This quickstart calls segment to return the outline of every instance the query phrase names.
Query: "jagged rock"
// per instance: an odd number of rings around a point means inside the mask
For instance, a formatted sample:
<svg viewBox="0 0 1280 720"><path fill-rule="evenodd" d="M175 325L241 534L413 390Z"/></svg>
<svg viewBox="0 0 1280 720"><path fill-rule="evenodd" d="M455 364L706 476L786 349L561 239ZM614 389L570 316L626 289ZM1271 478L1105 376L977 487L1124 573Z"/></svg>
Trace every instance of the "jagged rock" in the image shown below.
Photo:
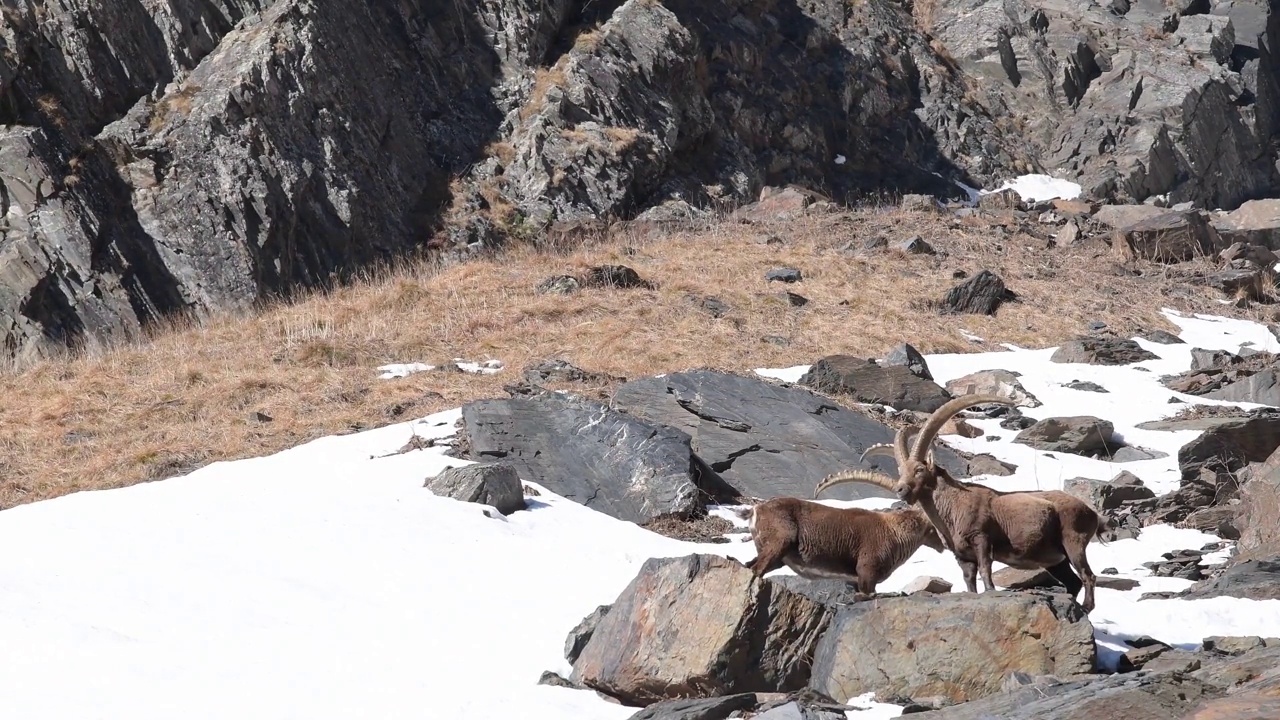
<svg viewBox="0 0 1280 720"><path fill-rule="evenodd" d="M1192 512L1179 524L1183 527L1192 528L1230 540L1239 539L1240 533L1236 526L1237 508L1232 506L1200 508Z"/></svg>
<svg viewBox="0 0 1280 720"><path fill-rule="evenodd" d="M915 579L903 587L902 592L908 595L913 595L919 593L927 593L936 594L949 593L953 587L952 583L943 579L931 576L923 576Z"/></svg>
<svg viewBox="0 0 1280 720"><path fill-rule="evenodd" d="M1135 670L1142 669L1145 665L1173 648L1162 643L1154 643L1126 651L1119 662L1117 669L1121 672L1131 672Z"/></svg>
<svg viewBox="0 0 1280 720"><path fill-rule="evenodd" d="M569 632L564 645L564 657L571 665L575 662L590 639L596 628L611 609L611 605L600 605Z"/></svg>
<svg viewBox="0 0 1280 720"><path fill-rule="evenodd" d="M1212 221L1212 225L1224 242L1254 245L1273 250L1280 249L1280 198L1248 200L1230 212L1215 216Z"/></svg>
<svg viewBox="0 0 1280 720"><path fill-rule="evenodd" d="M950 289L935 305L943 313L963 314L961 313L994 315L1003 302L1018 300L1017 294L1007 288L1002 278L985 269L964 282Z"/></svg>
<svg viewBox="0 0 1280 720"><path fill-rule="evenodd" d="M1233 473L1253 462L1264 462L1280 445L1280 415L1267 414L1227 421L1216 425L1185 444L1177 451L1183 482L1196 481L1204 469Z"/></svg>
<svg viewBox="0 0 1280 720"><path fill-rule="evenodd" d="M1010 672L1068 675L1091 672L1095 662L1093 629L1082 609L1064 595L999 591L979 593L921 594L839 606L816 648L810 686L832 697L851 697L865 692L912 697L942 695L956 702L965 702L1000 692L1003 677Z"/></svg>
<svg viewBox="0 0 1280 720"><path fill-rule="evenodd" d="M520 475L558 494L620 519L641 523L663 515L687 516L699 510L704 494L720 495L713 475L696 469L689 436L678 429L650 424L580 397L541 397L479 400L462 406L463 426L458 435L472 460L501 459L518 469Z"/></svg>
<svg viewBox="0 0 1280 720"><path fill-rule="evenodd" d="M699 297L690 297L690 300L707 312L714 318L722 318L728 315L731 310L730 306L718 297L713 296Z"/></svg>
<svg viewBox="0 0 1280 720"><path fill-rule="evenodd" d="M1120 591L1128 591L1136 588L1141 584L1137 581L1125 578L1109 577L1101 575L1096 577L1096 586L1100 588L1105 588Z"/></svg>
<svg viewBox="0 0 1280 720"><path fill-rule="evenodd" d="M1203 397L1236 402L1248 402L1274 406L1280 406L1280 368L1272 367L1226 385L1220 388L1202 394Z"/></svg>
<svg viewBox="0 0 1280 720"><path fill-rule="evenodd" d="M937 251L927 242L921 236L915 236L902 243L899 247L900 250L908 254L919 254L936 255Z"/></svg>
<svg viewBox="0 0 1280 720"><path fill-rule="evenodd" d="M1268 297L1272 284L1273 275L1268 271L1264 271L1254 266L1250 265L1243 268L1231 268L1205 276L1196 282L1216 289L1230 296L1247 298L1253 300L1258 300Z"/></svg>
<svg viewBox="0 0 1280 720"><path fill-rule="evenodd" d="M526 508L520 476L515 467L505 463L488 463L449 468L435 476L427 479L424 486L436 495L461 501L491 505L501 513L507 515Z"/></svg>
<svg viewBox="0 0 1280 720"><path fill-rule="evenodd" d="M522 376L526 382L537 385L551 381L600 384L624 379L615 376L585 370L562 358L556 358L527 366L523 371Z"/></svg>
<svg viewBox="0 0 1280 720"><path fill-rule="evenodd" d="M1008 210L1017 209L1021 202L1021 198L1015 190L1011 189L1006 189L985 193L978 198L977 206L982 209L987 210Z"/></svg>
<svg viewBox="0 0 1280 720"><path fill-rule="evenodd" d="M1204 370L1233 364L1240 359L1234 354L1226 351L1214 350L1208 350L1200 348L1191 348L1191 370Z"/></svg>
<svg viewBox="0 0 1280 720"><path fill-rule="evenodd" d="M1189 599L1197 599L1217 597L1234 597L1258 600L1280 599L1280 558L1248 560L1234 564L1217 577L1192 588L1185 597Z"/></svg>
<svg viewBox="0 0 1280 720"><path fill-rule="evenodd" d="M742 495L761 498L787 496L810 497L816 484L828 474L859 465L860 455L869 445L892 441L894 431L862 414L846 409L802 387L781 385L763 380L703 369L632 381L616 389L612 406L646 422L674 427L690 435L692 448L703 465ZM890 496L888 492L872 486L849 483L832 489L823 498L846 499ZM935 451L938 461L951 472L965 472L966 463L950 449L940 447ZM897 472L886 458L868 459L868 465L890 473ZM908 378L916 379L904 368L895 368Z"/></svg>
<svg viewBox="0 0 1280 720"><path fill-rule="evenodd" d="M1125 339L1085 337L1062 344L1050 357L1051 362L1064 363L1080 363L1096 365L1126 365L1159 358L1153 353L1144 349L1133 340Z"/></svg>
<svg viewBox="0 0 1280 720"><path fill-rule="evenodd" d="M1173 649L1164 651L1154 658L1147 659L1142 668L1151 673L1174 672L1186 674L1200 669L1202 665L1201 660L1197 653L1181 650Z"/></svg>
<svg viewBox="0 0 1280 720"><path fill-rule="evenodd" d="M1151 342L1161 344L1184 344L1185 342L1178 336L1163 330L1152 330L1141 337Z"/></svg>
<svg viewBox="0 0 1280 720"><path fill-rule="evenodd" d="M1067 388L1085 392L1106 393L1110 393L1106 388L1096 383L1089 381L1083 381L1075 380L1063 385Z"/></svg>
<svg viewBox="0 0 1280 720"><path fill-rule="evenodd" d="M1039 407L1042 403L1019 383L1017 373L1007 370L998 369L975 372L946 382L946 390L955 396L973 394L996 395L1007 398L1024 407Z"/></svg>
<svg viewBox="0 0 1280 720"><path fill-rule="evenodd" d="M781 292L777 296L792 307L801 307L808 304L809 300L803 296L793 292L787 291Z"/></svg>
<svg viewBox="0 0 1280 720"><path fill-rule="evenodd" d="M915 375L926 380L934 380L923 355L915 348L909 344L904 343L897 346L885 357L881 364L885 366L905 366Z"/></svg>
<svg viewBox="0 0 1280 720"><path fill-rule="evenodd" d="M1108 421L1091 416L1048 417L1019 432L1013 441L1042 450L1087 455L1107 452L1108 445L1119 445L1112 440L1114 426Z"/></svg>
<svg viewBox="0 0 1280 720"><path fill-rule="evenodd" d="M769 581L757 581L748 569L736 561L717 556L691 555L682 557L646 560L635 579L624 589L599 623L577 660L570 679L632 705L645 705L668 699L721 695L765 689L787 692L803 687L809 677L813 649L829 618L827 608Z"/></svg>
<svg viewBox="0 0 1280 720"><path fill-rule="evenodd" d="M1184 212L1168 212L1144 218L1119 229L1115 247L1126 256L1159 262L1178 262L1212 254L1217 250L1211 230L1204 216L1196 211Z"/></svg>
<svg viewBox="0 0 1280 720"><path fill-rule="evenodd" d="M628 720L724 720L741 711L752 709L757 705L756 694L749 692L710 698L697 698L664 700L650 705L631 716Z"/></svg>
<svg viewBox="0 0 1280 720"><path fill-rule="evenodd" d="M1063 490L1088 503L1097 510L1113 510L1128 502L1155 498L1155 493L1144 485L1143 480L1125 470L1108 482L1100 481L1088 478L1074 478L1065 480Z"/></svg>
<svg viewBox="0 0 1280 720"><path fill-rule="evenodd" d="M1229 263L1236 260L1244 260L1256 266L1270 268L1280 261L1280 257L1266 247L1240 242L1235 242L1219 254L1220 259Z"/></svg>
<svg viewBox="0 0 1280 720"><path fill-rule="evenodd" d="M1108 228L1118 230L1159 215L1165 214L1168 210L1150 205L1116 204L1108 204L1100 207L1092 216L1092 220Z"/></svg>
<svg viewBox="0 0 1280 720"><path fill-rule="evenodd" d="M590 287L624 289L656 289L655 285L649 281L645 280L632 268L622 265L603 265L591 267L580 280L583 287Z"/></svg>
<svg viewBox="0 0 1280 720"><path fill-rule="evenodd" d="M846 355L833 355L819 359L799 380L800 384L825 393L849 395L859 402L885 404L897 409L931 412L946 403L952 397L940 385L917 376L908 366L877 364L872 360Z"/></svg>

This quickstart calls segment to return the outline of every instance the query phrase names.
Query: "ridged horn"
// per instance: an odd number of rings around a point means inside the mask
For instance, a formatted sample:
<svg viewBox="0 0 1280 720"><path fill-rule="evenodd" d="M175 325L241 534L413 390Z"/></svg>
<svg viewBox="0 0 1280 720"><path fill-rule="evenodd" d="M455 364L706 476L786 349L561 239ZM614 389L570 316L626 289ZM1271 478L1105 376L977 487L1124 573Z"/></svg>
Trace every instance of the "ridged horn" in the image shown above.
<svg viewBox="0 0 1280 720"><path fill-rule="evenodd" d="M993 395L969 395L950 400L931 414L918 435L911 450L910 457L917 461L924 461L926 452L935 437L945 423L961 411L972 406L987 404L999 404L1016 407L1017 403L1007 398Z"/></svg>
<svg viewBox="0 0 1280 720"><path fill-rule="evenodd" d="M869 457L877 456L892 457L896 460L898 460L894 446L888 443L880 443L869 446L860 457L860 462L864 462Z"/></svg>
<svg viewBox="0 0 1280 720"><path fill-rule="evenodd" d="M876 471L863 469L852 469L831 474L825 477L816 487L814 491L815 499L825 490L841 484L860 482L874 485L886 490L893 492L897 484L896 480Z"/></svg>

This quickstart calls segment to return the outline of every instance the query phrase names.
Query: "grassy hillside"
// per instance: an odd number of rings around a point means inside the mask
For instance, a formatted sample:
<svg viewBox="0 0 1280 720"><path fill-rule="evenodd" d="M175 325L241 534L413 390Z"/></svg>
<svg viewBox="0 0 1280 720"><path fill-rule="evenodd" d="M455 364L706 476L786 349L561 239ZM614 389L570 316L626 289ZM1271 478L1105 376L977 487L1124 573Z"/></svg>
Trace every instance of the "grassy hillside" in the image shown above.
<svg viewBox="0 0 1280 720"><path fill-rule="evenodd" d="M422 265L394 270L330 293L271 307L251 316L216 318L199 326L167 329L145 344L95 350L0 374L0 508L87 489L116 487L180 474L211 462L270 453L320 436L395 422L503 392L528 363L560 356L588 369L629 377L703 366L734 370L802 364L834 352L879 357L898 342L909 341L928 353L997 349L1000 342L1040 348L1086 332L1090 321L1102 321L1120 335L1164 327L1159 307L1231 315L1253 314L1221 303L1217 292L1189 285L1170 269L1149 265L1117 266L1101 239L1053 249L1006 218L955 218L891 210L852 211L775 224L720 223L711 229L646 236L634 230L565 251L522 249L445 269ZM957 270L972 274L986 267L998 274L1023 298L992 317L939 315L922 305L956 283ZM569 295L540 295L534 288L545 277L607 263L628 264L657 289L588 289ZM494 375L434 371L380 381L376 366L396 362L444 363L453 358L502 360L507 369ZM805 280L793 285L765 282L764 273L779 265L800 268ZM938 255L908 255L893 247L916 234L935 245ZM696 299L711 295L731 308L719 319L700 306ZM890 241L889 249L863 252L864 243L879 235ZM787 289L810 301L797 308L782 294ZM1052 226L1031 228L1046 237ZM977 344L960 330L985 339Z"/></svg>

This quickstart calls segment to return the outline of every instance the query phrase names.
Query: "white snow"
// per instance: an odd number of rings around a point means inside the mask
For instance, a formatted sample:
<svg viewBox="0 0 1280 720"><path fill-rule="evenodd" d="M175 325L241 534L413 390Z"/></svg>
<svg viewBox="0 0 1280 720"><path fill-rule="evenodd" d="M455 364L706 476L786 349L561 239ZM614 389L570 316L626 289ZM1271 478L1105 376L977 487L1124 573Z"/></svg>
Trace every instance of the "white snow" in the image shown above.
<svg viewBox="0 0 1280 720"><path fill-rule="evenodd" d="M1082 189L1078 183L1042 174L1027 174L1005 181L1000 187L990 191L980 191L983 195L1002 191L1006 189L1013 189L1024 201L1035 202L1043 200L1058 199L1070 200L1080 196Z"/></svg>
<svg viewBox="0 0 1280 720"><path fill-rule="evenodd" d="M441 439L452 436L459 409L374 430L320 439L274 455L207 466L188 475L116 490L85 492L0 511L0 641L0 715L17 718L349 718L628 718L635 710L609 703L590 692L536 685L542 671L570 672L561 652L566 633L599 604L612 602L647 558L702 552L751 559L752 543L694 544L665 538L542 490L529 509L504 518L475 505L434 496L422 487L424 479L462 461L443 456L444 446L397 453L412 435ZM939 383L981 369L1010 368L1045 406L1023 411L1032 418L1088 413L1110 419L1127 442L1170 455L1121 465L1017 446L995 420L973 420L986 436L940 438L957 449L988 453L1019 465L1013 476L976 479L1002 489L1056 488L1075 475L1107 480L1127 468L1162 494L1177 486L1176 450L1198 433L1145 431L1135 425L1177 412L1158 376L1188 368L1190 347L1278 350L1280 345L1262 325L1168 312L1188 345L1140 343L1160 357L1128 368L1049 363L1053 348L926 356ZM1168 551L1200 547L1219 538L1192 530L1155 525L1136 539L1089 546L1094 572L1111 567L1140 586L1128 592L1099 588L1093 620L1103 663L1112 667L1126 639L1145 634L1190 648L1209 635L1280 636L1280 600L1137 600L1142 592L1182 589L1190 581L1152 577L1142 564ZM894 592L919 575L937 575L963 591L962 575L952 556L923 548L878 589ZM901 709L862 694L848 716L862 720L896 717ZM795 383L809 366L757 370L762 375ZM1072 380L1090 380L1110 390L1105 395L1062 387ZM746 523L728 508L711 508L741 529ZM891 501L877 500L833 504L885 508ZM501 367L476 363L477 372Z"/></svg>
<svg viewBox="0 0 1280 720"><path fill-rule="evenodd" d="M380 372L380 379L393 379L405 377L415 373L436 370L437 366L416 362L414 363L400 363L383 365L377 368ZM482 374L493 374L501 371L505 365L502 361L492 359L481 362L468 361L461 358L454 358L453 365L463 372Z"/></svg>

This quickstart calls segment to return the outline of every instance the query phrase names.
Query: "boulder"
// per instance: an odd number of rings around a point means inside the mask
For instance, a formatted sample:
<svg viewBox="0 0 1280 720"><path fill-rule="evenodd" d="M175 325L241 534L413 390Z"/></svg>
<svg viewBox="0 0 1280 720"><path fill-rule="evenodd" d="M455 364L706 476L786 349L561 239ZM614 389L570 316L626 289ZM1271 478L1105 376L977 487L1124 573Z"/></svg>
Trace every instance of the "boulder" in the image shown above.
<svg viewBox="0 0 1280 720"><path fill-rule="evenodd" d="M1280 368L1271 367L1201 395L1211 399L1235 402L1248 402L1280 407Z"/></svg>
<svg viewBox="0 0 1280 720"><path fill-rule="evenodd" d="M989 454L979 454L968 458L968 473L970 477L981 475L1006 476L1011 475L1016 472L1017 466L1000 460Z"/></svg>
<svg viewBox="0 0 1280 720"><path fill-rule="evenodd" d="M1241 419L1233 419L1216 424L1182 446L1177 453L1183 483L1199 479L1202 470L1207 469L1231 473L1239 470L1249 463L1266 461L1280 445L1280 414L1267 413Z"/></svg>
<svg viewBox="0 0 1280 720"><path fill-rule="evenodd" d="M811 687L832 697L849 698L873 690L879 697L941 695L955 702L966 702L1000 692L1004 677L1011 672L1064 675L1092 672L1096 658L1093 629L1082 609L1064 594L996 591L979 593L918 594L906 597L884 598L837 607L829 628L822 635L813 661Z"/></svg>
<svg viewBox="0 0 1280 720"><path fill-rule="evenodd" d="M485 463L449 468L435 476L427 479L424 486L436 495L462 501L490 505L504 516L526 508L520 476L514 466L504 463Z"/></svg>
<svg viewBox="0 0 1280 720"><path fill-rule="evenodd" d="M1203 650L1231 656L1239 656L1269 646L1264 638L1256 636L1212 636L1202 639L1202 645Z"/></svg>
<svg viewBox="0 0 1280 720"><path fill-rule="evenodd" d="M1236 519L1236 525L1240 534L1236 557L1240 559L1263 557L1280 557L1280 523L1276 522L1280 515L1280 449L1276 449L1259 467L1250 472L1250 479L1240 490L1241 503Z"/></svg>
<svg viewBox="0 0 1280 720"><path fill-rule="evenodd" d="M993 573L993 580L998 587L1013 590L1021 590L1035 588L1046 588L1061 587L1061 583L1046 570L1025 570L1017 568L1005 567Z"/></svg>
<svg viewBox="0 0 1280 720"><path fill-rule="evenodd" d="M1110 366L1127 365L1148 360L1159 359L1157 355L1143 348L1134 341L1127 339L1086 337L1064 343L1051 355L1050 361L1060 363L1079 363Z"/></svg>
<svg viewBox="0 0 1280 720"><path fill-rule="evenodd" d="M576 661L602 619L606 616L611 606L601 604L568 633L564 647L564 656L571 665Z"/></svg>
<svg viewBox="0 0 1280 720"><path fill-rule="evenodd" d="M920 593L929 593L936 594L949 593L953 587L952 583L941 578L930 576L922 576L915 579L903 587L902 592L908 595Z"/></svg>
<svg viewBox="0 0 1280 720"><path fill-rule="evenodd" d="M1236 260L1244 260L1260 268L1269 268L1280 262L1280 258L1267 247L1239 242L1235 242L1221 252L1219 256L1223 261L1229 263Z"/></svg>
<svg viewBox="0 0 1280 720"><path fill-rule="evenodd" d="M941 386L914 373L907 365L881 365L872 360L846 355L832 355L820 359L798 380L800 384L828 394L849 395L859 402L885 404L897 409L932 412L952 398Z"/></svg>
<svg viewBox="0 0 1280 720"><path fill-rule="evenodd" d="M1159 262L1179 262L1212 254L1218 249L1215 245L1215 236L1205 218L1199 211L1167 212L1140 219L1117 230L1115 246L1123 256Z"/></svg>
<svg viewBox="0 0 1280 720"><path fill-rule="evenodd" d="M1280 558L1248 560L1234 564L1217 577L1199 584L1191 589L1186 595L1186 599L1197 599L1217 597L1233 597L1260 600L1280 599Z"/></svg>
<svg viewBox="0 0 1280 720"><path fill-rule="evenodd" d="M721 496L713 475L697 468L688 435L678 429L648 423L584 398L547 396L543 397L480 400L463 405L460 444L474 461L500 459L516 468L521 476L554 492L622 520L642 523L664 515L688 516L699 511L705 495Z"/></svg>
<svg viewBox="0 0 1280 720"><path fill-rule="evenodd" d="M905 366L915 375L925 380L934 380L925 358L918 350L909 344L904 343L895 347L884 359L881 364L885 366Z"/></svg>
<svg viewBox="0 0 1280 720"><path fill-rule="evenodd" d="M996 369L976 372L948 381L945 386L947 391L955 396L974 394L995 395L1007 398L1021 406L1035 408L1042 404L1037 398L1024 388L1018 380L1019 374L1008 370Z"/></svg>
<svg viewBox="0 0 1280 720"><path fill-rule="evenodd" d="M1109 481L1101 481L1088 478L1072 478L1065 481L1062 489L1088 503L1097 510L1103 511L1116 509L1126 502L1156 498L1154 492L1147 488L1141 479L1126 471L1119 474Z"/></svg>
<svg viewBox="0 0 1280 720"><path fill-rule="evenodd" d="M942 298L932 304L943 314L972 314L993 315L1004 302L1018 300L1017 294L1007 288L1003 280L997 275L985 269L964 282L951 288Z"/></svg>
<svg viewBox="0 0 1280 720"><path fill-rule="evenodd" d="M1280 198L1248 200L1232 211L1214 216L1212 223L1213 227L1226 243L1238 243L1257 246L1273 250L1280 250Z"/></svg>
<svg viewBox="0 0 1280 720"><path fill-rule="evenodd" d="M1014 441L1041 450L1070 453L1087 456L1100 453L1107 453L1109 446L1120 444L1112 441L1114 426L1108 421L1091 416L1048 417L1021 431L1015 436Z"/></svg>
<svg viewBox="0 0 1280 720"><path fill-rule="evenodd" d="M602 618L574 664L570 679L632 705L647 705L664 700L761 691L791 692L804 686L809 677L814 648L830 617L827 608L770 581L758 581L746 567L731 559L706 554L648 560Z"/></svg>
<svg viewBox="0 0 1280 720"><path fill-rule="evenodd" d="M1166 209L1151 205L1139 204L1108 204L1100 207L1092 216L1092 220L1107 228L1117 230L1131 226L1141 221L1167 213Z"/></svg>
<svg viewBox="0 0 1280 720"><path fill-rule="evenodd" d="M765 499L781 495L811 497L815 486L828 474L860 465L861 453L872 444L892 442L893 430L863 414L849 410L805 388L709 370L697 370L632 381L616 389L612 407L649 423L674 427L690 435L692 448L707 473L716 475L738 494ZM846 484L824 493L824 498L849 499L892 496L886 491L870 485ZM966 462L950 449L939 447L935 452L938 461L951 472L966 473ZM889 459L868 459L868 465L896 475L896 469ZM897 369L912 378L905 368Z"/></svg>
<svg viewBox="0 0 1280 720"><path fill-rule="evenodd" d="M1184 344L1185 342L1178 336L1163 330L1154 330L1147 333L1142 336L1147 341L1159 344Z"/></svg>

